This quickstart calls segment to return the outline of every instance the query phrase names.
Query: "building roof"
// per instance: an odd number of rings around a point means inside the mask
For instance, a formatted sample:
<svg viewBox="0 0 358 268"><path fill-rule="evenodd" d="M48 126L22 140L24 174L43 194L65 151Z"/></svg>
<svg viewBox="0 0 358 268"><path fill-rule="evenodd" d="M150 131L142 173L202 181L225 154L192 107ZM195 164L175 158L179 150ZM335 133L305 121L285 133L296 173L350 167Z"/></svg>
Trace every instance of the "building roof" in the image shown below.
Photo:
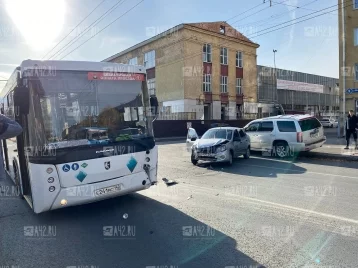
<svg viewBox="0 0 358 268"><path fill-rule="evenodd" d="M110 61L129 52L148 44L157 40L163 37L165 37L180 30L184 28L193 27L210 32L225 35L225 36L237 39L238 41L245 42L257 48L260 46L253 42L237 30L227 23L223 21L218 21L216 22L210 22L190 23L186 23L178 25L153 37L143 41L139 43L105 59L102 61ZM225 26L225 33L221 33L221 26Z"/></svg>
<svg viewBox="0 0 358 268"><path fill-rule="evenodd" d="M256 45L258 47L259 45L253 42L252 41L237 30L231 26L231 25L224 21L218 21L216 22L210 22L192 23L185 24L187 25L199 28L203 30L205 30L216 33L223 34L221 31L221 27L224 26L225 30L224 35L230 37L246 42Z"/></svg>

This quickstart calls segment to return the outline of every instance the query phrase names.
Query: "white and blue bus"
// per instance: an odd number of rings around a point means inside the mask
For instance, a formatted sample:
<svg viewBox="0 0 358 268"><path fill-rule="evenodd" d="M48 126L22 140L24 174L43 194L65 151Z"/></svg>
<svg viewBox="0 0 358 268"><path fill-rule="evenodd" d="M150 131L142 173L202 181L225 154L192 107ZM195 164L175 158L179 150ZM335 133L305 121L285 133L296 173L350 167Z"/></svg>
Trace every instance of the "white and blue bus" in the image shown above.
<svg viewBox="0 0 358 268"><path fill-rule="evenodd" d="M144 67L113 63L68 61L45 61L25 60L15 70L2 91L3 102L2 112L17 121L23 128L23 133L15 138L2 141L5 169L35 213L39 213L64 207L89 203L146 189L157 183L157 171L158 151L155 143L152 124L156 116L151 107L157 105L156 99L149 96L146 84L146 72Z"/></svg>

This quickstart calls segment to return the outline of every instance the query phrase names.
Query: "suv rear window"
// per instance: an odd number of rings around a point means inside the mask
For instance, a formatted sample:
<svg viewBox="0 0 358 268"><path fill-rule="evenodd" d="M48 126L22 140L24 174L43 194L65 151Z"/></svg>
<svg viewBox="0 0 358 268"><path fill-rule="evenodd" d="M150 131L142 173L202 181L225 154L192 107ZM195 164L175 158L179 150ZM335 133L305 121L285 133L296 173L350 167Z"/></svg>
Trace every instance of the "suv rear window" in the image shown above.
<svg viewBox="0 0 358 268"><path fill-rule="evenodd" d="M280 132L296 132L296 127L294 121L277 121L277 125Z"/></svg>
<svg viewBox="0 0 358 268"><path fill-rule="evenodd" d="M302 130L302 132L307 131L321 127L321 123L315 118L307 118L309 119L304 119L299 121L299 124Z"/></svg>

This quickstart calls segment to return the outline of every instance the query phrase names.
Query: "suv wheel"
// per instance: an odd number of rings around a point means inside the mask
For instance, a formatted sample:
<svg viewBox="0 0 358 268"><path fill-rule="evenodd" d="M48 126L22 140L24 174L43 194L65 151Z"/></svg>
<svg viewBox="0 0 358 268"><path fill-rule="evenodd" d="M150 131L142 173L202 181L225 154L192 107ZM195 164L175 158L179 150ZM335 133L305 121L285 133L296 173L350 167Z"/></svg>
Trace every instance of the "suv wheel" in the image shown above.
<svg viewBox="0 0 358 268"><path fill-rule="evenodd" d="M284 158L288 156L288 151L289 149L287 143L283 142L277 142L274 147L275 153L276 156L280 158Z"/></svg>

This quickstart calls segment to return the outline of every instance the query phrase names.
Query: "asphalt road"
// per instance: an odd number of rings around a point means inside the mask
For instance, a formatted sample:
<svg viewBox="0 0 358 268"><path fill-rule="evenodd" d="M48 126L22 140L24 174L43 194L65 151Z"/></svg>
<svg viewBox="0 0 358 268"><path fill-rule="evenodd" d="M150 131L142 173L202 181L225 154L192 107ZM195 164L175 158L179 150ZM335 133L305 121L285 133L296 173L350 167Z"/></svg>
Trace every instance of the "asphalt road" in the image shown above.
<svg viewBox="0 0 358 268"><path fill-rule="evenodd" d="M4 191L0 196L0 268L7 267L25 268L30 267L92 267L101 268L108 267L133 268L148 267L218 267L222 268L275 267L357 267L358 233L358 181L357 162L323 161L303 158L292 161L255 156L250 159L237 159L232 167L221 165L192 165L182 143L167 143L159 146L159 179L164 177L177 181L176 185L168 187L161 181L159 185L142 192L96 203L54 211L37 215L32 213L25 202L11 193L11 181L0 181Z"/></svg>

